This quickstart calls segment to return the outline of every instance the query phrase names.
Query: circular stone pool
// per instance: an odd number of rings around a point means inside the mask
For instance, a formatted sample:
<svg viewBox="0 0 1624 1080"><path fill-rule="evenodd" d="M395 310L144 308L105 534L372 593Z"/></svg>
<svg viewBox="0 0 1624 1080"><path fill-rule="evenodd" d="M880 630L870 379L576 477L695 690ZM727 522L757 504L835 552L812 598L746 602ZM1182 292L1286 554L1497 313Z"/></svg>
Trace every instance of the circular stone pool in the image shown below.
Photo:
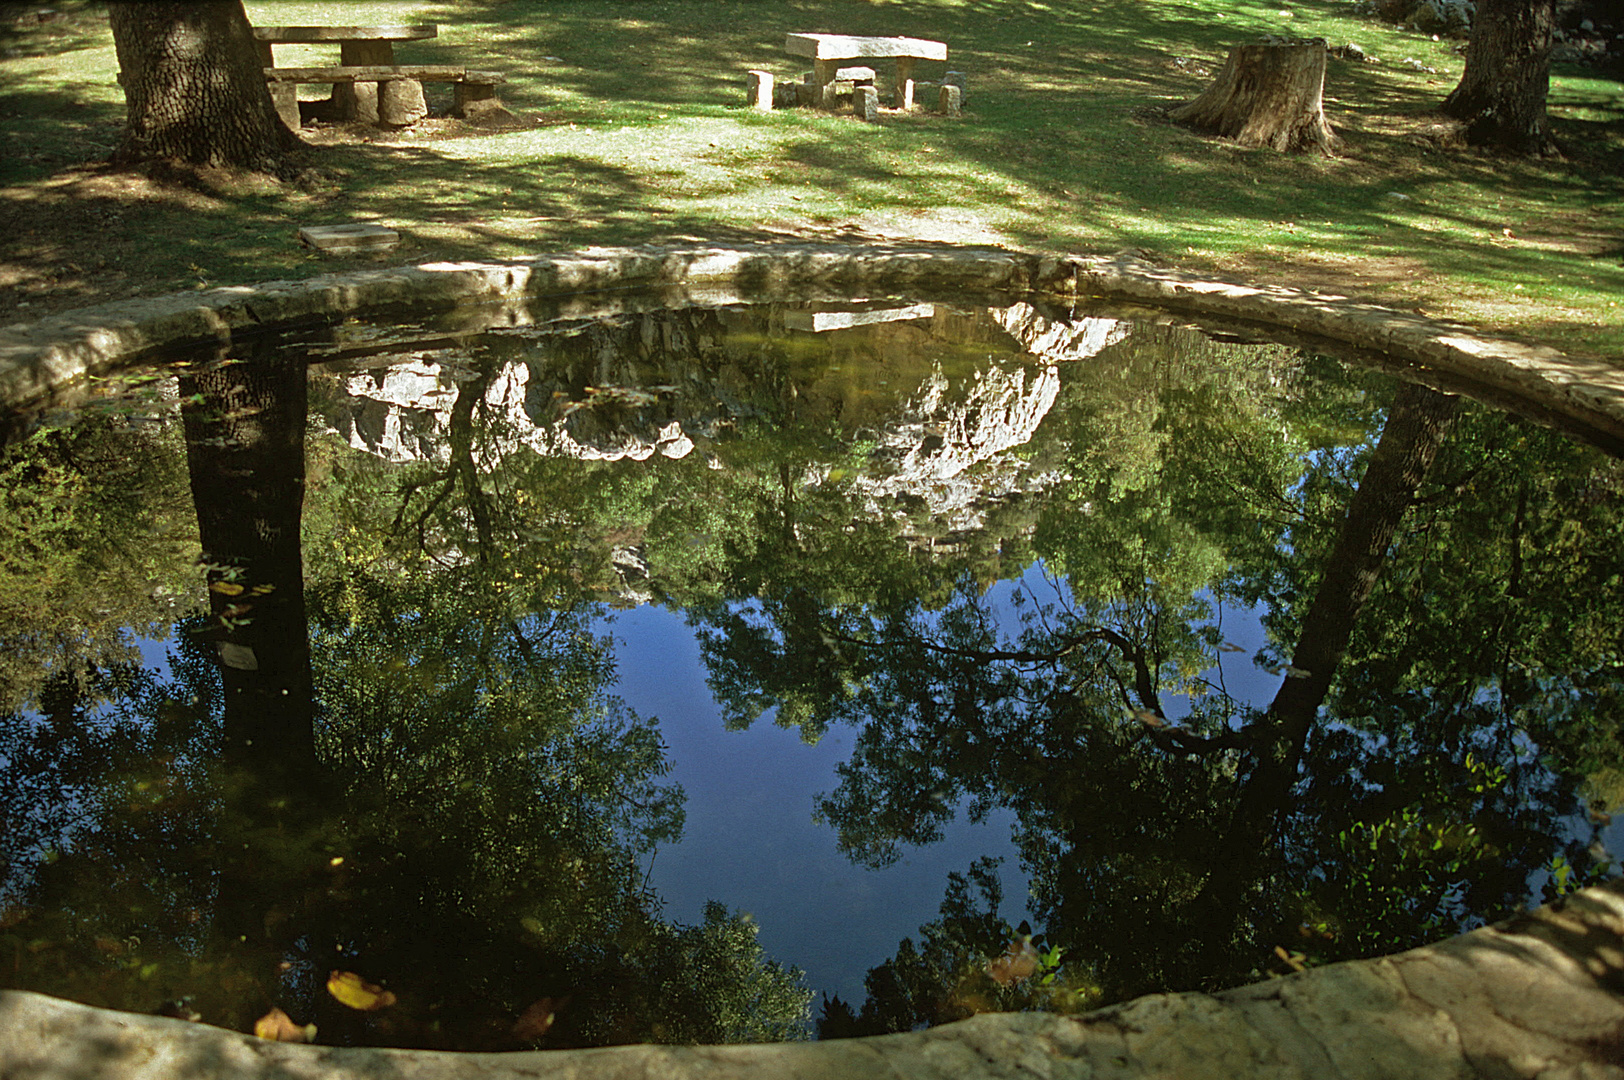
<svg viewBox="0 0 1624 1080"><path fill-rule="evenodd" d="M1616 796L1622 471L1610 388L1566 359L1363 308L1327 342L1323 297L1273 296L1291 326L1261 328L1258 291L1172 284L1149 270L1018 256L704 251L413 270L185 299L146 319L105 310L6 335L15 442L7 452L4 710L6 984L132 1012L166 1009L243 1032L269 1022L322 1043L487 1050L875 1035L1024 1009L1071 1015L1154 991L1208 990L1425 945L1611 874L1606 807ZM1209 312L1204 318L1088 297L1105 278ZM1582 435L1591 444L1458 396L1467 390Z"/></svg>

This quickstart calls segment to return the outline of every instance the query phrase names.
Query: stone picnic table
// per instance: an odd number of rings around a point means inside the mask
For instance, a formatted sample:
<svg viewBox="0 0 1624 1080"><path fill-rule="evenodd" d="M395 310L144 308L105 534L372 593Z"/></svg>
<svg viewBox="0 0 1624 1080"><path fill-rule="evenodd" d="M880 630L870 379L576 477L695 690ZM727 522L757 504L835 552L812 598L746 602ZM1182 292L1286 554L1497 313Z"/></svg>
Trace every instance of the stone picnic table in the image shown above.
<svg viewBox="0 0 1624 1080"><path fill-rule="evenodd" d="M909 37L857 36L817 33L791 33L786 36L785 49L793 55L811 58L814 63L815 102L827 108L831 103L831 89L843 62L872 59L896 61L894 105L900 109L912 108L914 90L913 69L918 59L946 61L947 57L946 43Z"/></svg>
<svg viewBox="0 0 1624 1080"><path fill-rule="evenodd" d="M252 28L273 100L283 121L295 130L301 125L297 88L300 83L331 83L334 118L405 126L428 114L421 85L425 81L453 82L457 88L453 114L464 116L479 102L496 103L496 87L506 79L500 73L475 71L456 65L397 65L394 53L394 43L437 38L438 27L429 23L380 26L265 26ZM340 65L320 67L276 67L272 45L338 45Z"/></svg>

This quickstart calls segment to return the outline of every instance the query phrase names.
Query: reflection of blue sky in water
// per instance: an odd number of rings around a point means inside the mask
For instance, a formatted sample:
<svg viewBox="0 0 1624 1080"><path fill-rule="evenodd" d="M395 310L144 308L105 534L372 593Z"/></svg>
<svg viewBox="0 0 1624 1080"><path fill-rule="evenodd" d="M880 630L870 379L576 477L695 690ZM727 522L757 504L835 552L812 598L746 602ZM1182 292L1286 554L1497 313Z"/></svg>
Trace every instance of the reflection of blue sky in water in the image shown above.
<svg viewBox="0 0 1624 1080"><path fill-rule="evenodd" d="M765 717L745 731L727 731L706 682L697 642L680 613L647 605L614 616L619 693L638 714L658 717L673 765L672 778L685 788L687 819L683 842L657 852L649 881L665 901L667 918L696 923L708 898L751 913L760 925L760 940L769 956L804 969L809 987L861 1004L866 970L891 957L903 936L918 939L918 927L936 918L950 872L964 872L978 856L1003 856L1004 917L1013 923L1025 918L1026 882L1010 837L1014 816L996 810L983 825L971 825L963 814L945 828L945 840L923 848L907 847L898 863L879 872L854 865L838 852L833 827L812 823L812 798L837 787L836 767L850 756L855 730L836 724L815 747ZM1220 655L1225 687L1240 701L1266 706L1283 679L1252 663L1265 638L1256 613L1225 609L1222 622L1224 639L1243 650ZM1008 599L1018 587L1039 603L1055 599L1057 586L1038 563L1017 581L996 583L988 596L1004 634L1013 637L1020 629L1018 610ZM1175 719L1189 712L1186 698L1167 695L1168 714Z"/></svg>
<svg viewBox="0 0 1624 1080"><path fill-rule="evenodd" d="M813 747L802 742L798 731L776 727L766 716L746 731L727 731L708 687L695 636L679 613L647 605L614 616L619 693L638 714L658 717L674 768L671 777L685 788L687 820L683 843L658 851L650 881L665 901L667 918L696 923L708 898L748 912L760 923L760 939L769 956L802 967L810 987L861 1004L865 972L893 955L899 941L936 917L951 872L964 872L977 857L1003 855L1004 917L1015 923L1025 917L1025 881L1010 836L1014 815L1000 809L981 825L971 825L963 814L946 828L944 841L921 848L906 847L899 863L878 872L854 865L838 852L833 827L812 823L812 798L837 787L836 766L848 759L856 735L852 728L836 725ZM1242 649L1221 654L1225 687L1239 700L1266 706L1283 679L1252 663L1265 638L1255 612L1224 610L1223 639ZM1037 563L1017 582L999 582L988 597L1006 635L1018 633L1019 617L1009 595L1018 587L1040 602L1054 598L1056 585ZM1174 719L1189 712L1185 698L1168 695L1166 708Z"/></svg>
<svg viewBox="0 0 1624 1080"><path fill-rule="evenodd" d="M833 827L812 823L812 797L836 788L835 766L848 758L855 732L837 725L814 747L764 717L746 731L727 731L706 683L697 642L680 614L648 605L616 615L611 631L616 638L620 694L638 714L657 716L674 766L671 778L685 786L687 819L683 843L658 851L650 882L666 903L666 917L684 923L699 922L707 898L753 914L760 926L760 941L769 956L804 969L808 987L861 1004L865 972L895 954L897 943L937 916L950 872L963 872L980 855L1004 855L1005 917L1016 923L1024 916L1025 886L1010 838L1012 815L999 811L978 827L961 819L947 827L944 841L922 849L908 849L899 863L878 872L855 866L838 852Z"/></svg>
<svg viewBox="0 0 1624 1080"><path fill-rule="evenodd" d="M693 631L679 612L645 606L615 614L608 630L615 637L620 696L639 714L659 717L676 781L685 788L687 821L683 842L658 851L649 882L664 901L666 918L691 925L702 921L704 903L712 898L755 916L766 955L804 969L808 987L861 1004L865 972L893 955L899 941L936 917L950 872L964 872L978 856L1003 855L1004 916L1013 923L1025 917L1025 880L1010 838L1013 814L996 810L983 825L971 825L962 814L945 828L945 840L922 848L906 848L899 862L878 872L854 865L838 852L833 827L812 822L812 798L838 786L835 768L849 757L856 732L834 725L817 746L805 744L796 730L779 728L766 716L746 731L727 731L708 687ZM1225 608L1221 614L1222 639L1240 649L1219 654L1225 688L1239 701L1264 708L1283 680L1253 662L1266 640L1257 612ZM1054 599L1056 586L1036 564L1017 582L999 582L988 595L1004 633L1015 634L1020 623L1009 594L1021 587L1037 602ZM173 641L132 637L145 669L166 678ZM1610 852L1624 848L1623 814L1600 837ZM1175 723L1189 711L1186 698L1166 694L1163 706ZM1536 904L1544 872L1531 879L1529 901ZM1572 820L1573 836L1588 832L1581 817ZM1203 676L1216 683L1219 674L1210 668ZM70 850L72 827L61 839Z"/></svg>

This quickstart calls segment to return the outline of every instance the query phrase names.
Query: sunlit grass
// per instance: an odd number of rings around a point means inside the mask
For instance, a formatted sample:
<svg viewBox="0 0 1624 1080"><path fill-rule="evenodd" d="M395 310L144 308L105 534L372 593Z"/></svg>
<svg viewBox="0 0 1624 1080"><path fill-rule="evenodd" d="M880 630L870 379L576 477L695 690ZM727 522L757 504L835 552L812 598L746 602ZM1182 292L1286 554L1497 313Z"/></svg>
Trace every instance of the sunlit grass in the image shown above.
<svg viewBox="0 0 1624 1080"><path fill-rule="evenodd" d="M290 247L298 225L362 219L393 222L408 239L392 258L495 256L586 244L654 242L674 237L950 236L1029 248L1104 253L1132 247L1166 263L1315 287L1328 281L1364 295L1595 353L1624 354L1617 300L1624 288L1624 99L1617 82L1590 71L1557 71L1550 102L1562 137L1580 142L1575 163L1521 163L1437 149L1417 130L1460 76L1458 45L1357 18L1345 0L1247 4L1218 0L793 0L769 6L748 0L380 0L343 4L344 23L435 22L439 37L399 47L402 61L460 62L507 72L504 101L523 123L513 131L460 130L449 140L411 131L313 150L318 183L224 201L201 212L132 208L128 223L167 238L140 255L155 276L186 283L197 265L220 284L348 266ZM966 117L895 116L876 126L799 109L760 114L743 108L745 70L760 66L794 79L804 64L781 49L785 31L826 29L940 38L971 83ZM1355 42L1381 63L1330 63L1326 113L1346 142L1336 159L1279 156L1200 137L1159 120L1154 110L1199 93L1233 45L1264 33L1323 36L1334 44ZM54 55L0 59L14 104L0 131L17 151L4 165L0 204L61 197L62 171L106 155L123 108L108 34ZM254 0L246 8L258 24L335 23L332 4Z"/></svg>

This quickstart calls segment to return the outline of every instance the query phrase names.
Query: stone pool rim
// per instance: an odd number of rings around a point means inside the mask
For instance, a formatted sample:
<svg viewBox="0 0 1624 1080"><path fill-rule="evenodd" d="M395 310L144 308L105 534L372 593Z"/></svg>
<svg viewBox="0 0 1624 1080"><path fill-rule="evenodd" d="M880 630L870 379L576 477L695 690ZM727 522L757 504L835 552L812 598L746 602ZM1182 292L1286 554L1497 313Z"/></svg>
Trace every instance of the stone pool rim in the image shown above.
<svg viewBox="0 0 1624 1080"><path fill-rule="evenodd" d="M1139 305L1171 313L1236 322L1290 336L1293 343L1319 343L1371 352L1401 366L1401 375L1451 390L1463 388L1498 404L1520 404L1540 418L1583 434L1616 453L1624 451L1624 365L1484 335L1462 325L1332 294L1278 286L1254 286L1157 267L1135 257L1043 254L997 249L793 243L789 244L709 244L581 249L488 262L437 262L208 289L106 303L0 327L0 410L22 410L92 376L103 375L164 349L230 341L240 335L326 318L358 316L406 307L428 312L468 305L521 304L547 297L625 289L732 289L748 299L770 299L808 288L898 292L914 289L1019 292L1071 302L1091 300Z"/></svg>

